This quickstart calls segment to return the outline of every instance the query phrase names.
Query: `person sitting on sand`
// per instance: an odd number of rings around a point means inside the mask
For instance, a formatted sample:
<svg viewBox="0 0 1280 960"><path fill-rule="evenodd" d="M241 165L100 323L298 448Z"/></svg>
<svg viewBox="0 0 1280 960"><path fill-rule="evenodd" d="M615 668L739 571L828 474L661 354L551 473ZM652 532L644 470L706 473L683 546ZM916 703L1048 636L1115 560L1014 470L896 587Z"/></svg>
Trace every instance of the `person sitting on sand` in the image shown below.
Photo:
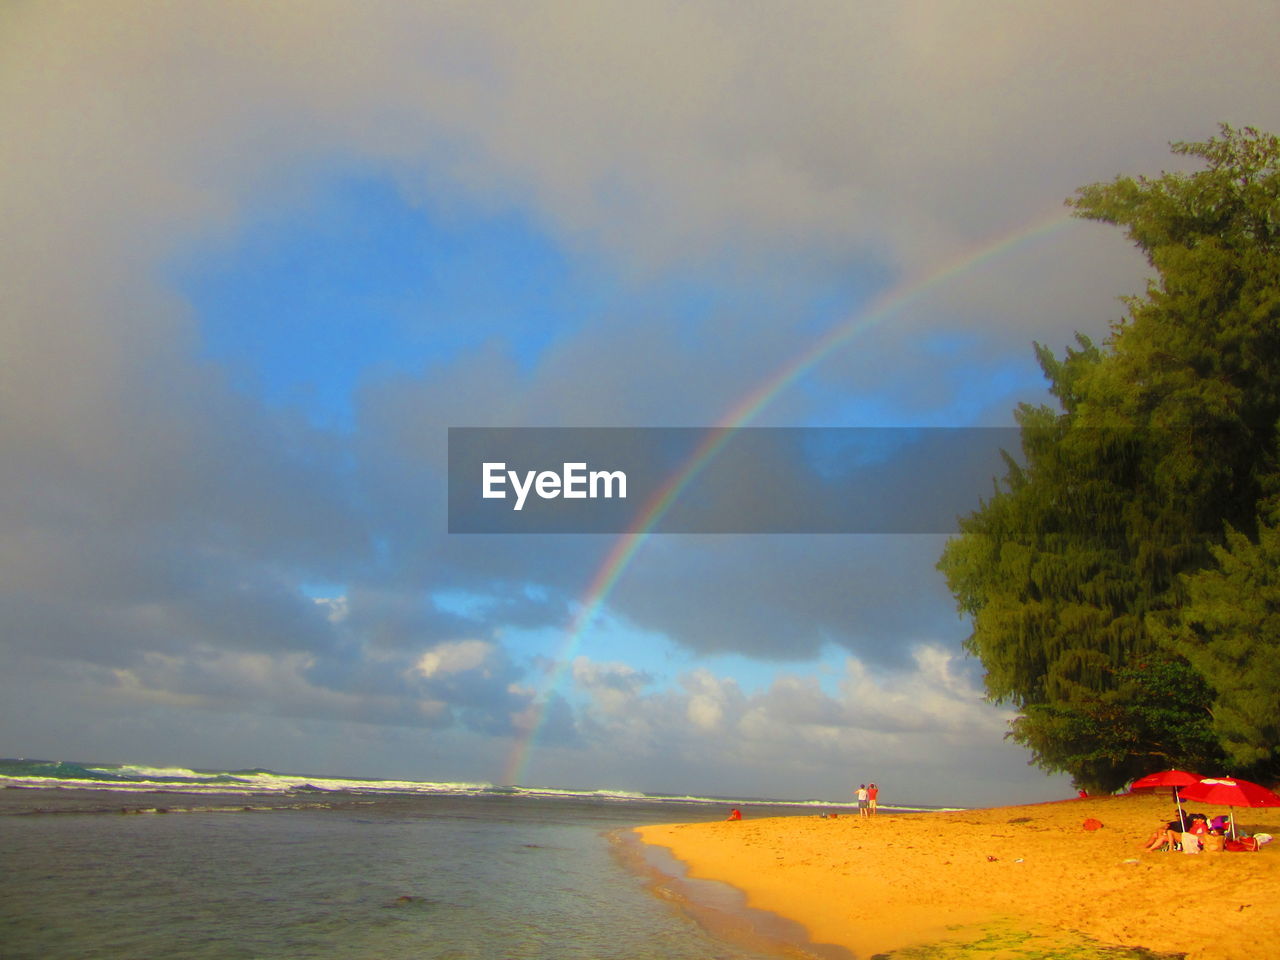
<svg viewBox="0 0 1280 960"><path fill-rule="evenodd" d="M1178 820L1163 822L1142 847L1147 850L1155 850L1162 849L1167 845L1170 850L1178 849L1181 843L1182 825Z"/></svg>
<svg viewBox="0 0 1280 960"><path fill-rule="evenodd" d="M739 809L733 808L725 821L737 821L742 819L742 815Z"/></svg>

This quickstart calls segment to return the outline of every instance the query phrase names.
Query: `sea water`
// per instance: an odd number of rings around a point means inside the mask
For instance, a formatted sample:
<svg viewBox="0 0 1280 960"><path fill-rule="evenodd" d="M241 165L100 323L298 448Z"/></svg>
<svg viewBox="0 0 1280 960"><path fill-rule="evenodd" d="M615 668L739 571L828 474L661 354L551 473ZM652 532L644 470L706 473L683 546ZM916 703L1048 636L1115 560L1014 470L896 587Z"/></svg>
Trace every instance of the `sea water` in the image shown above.
<svg viewBox="0 0 1280 960"><path fill-rule="evenodd" d="M551 960L763 960L767 957L836 955L801 944L801 933L754 919L728 891L678 881L678 866L632 840L631 828L640 824L722 819L726 804L639 797L495 791L333 790L302 783L288 790L227 792L226 782L206 794L154 790L155 780L136 779L132 791L85 790L83 779L63 778L72 788L31 790L11 780L0 808L0 954L11 960L77 958L423 958L547 958ZM816 815L813 809L761 806L747 815ZM710 914L720 919L712 930L703 923Z"/></svg>

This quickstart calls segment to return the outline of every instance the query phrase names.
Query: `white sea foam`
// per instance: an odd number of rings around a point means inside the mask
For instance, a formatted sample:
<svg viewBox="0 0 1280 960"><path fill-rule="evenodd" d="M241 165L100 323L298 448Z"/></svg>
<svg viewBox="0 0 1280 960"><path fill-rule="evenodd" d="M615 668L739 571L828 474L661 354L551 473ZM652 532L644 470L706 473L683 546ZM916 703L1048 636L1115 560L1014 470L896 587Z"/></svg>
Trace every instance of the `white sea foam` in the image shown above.
<svg viewBox="0 0 1280 960"><path fill-rule="evenodd" d="M158 778L178 778L201 779L218 774L201 773L187 768L165 767L152 767L140 765L123 765L119 766L86 766L86 770L103 774L141 779Z"/></svg>
<svg viewBox="0 0 1280 960"><path fill-rule="evenodd" d="M615 803L660 803L807 809L819 812L853 809L852 801L797 800L646 793L633 790L522 786L498 786L487 782L387 780L280 773L266 770L200 771L185 767L136 764L81 765L0 760L0 786L65 788L132 793L155 791L191 794L283 794L299 791L317 791L368 794L467 796L490 794L547 799L587 799ZM879 808L885 812L919 812L952 808L882 803ZM65 775L42 775L45 768ZM67 775L82 771L86 776Z"/></svg>

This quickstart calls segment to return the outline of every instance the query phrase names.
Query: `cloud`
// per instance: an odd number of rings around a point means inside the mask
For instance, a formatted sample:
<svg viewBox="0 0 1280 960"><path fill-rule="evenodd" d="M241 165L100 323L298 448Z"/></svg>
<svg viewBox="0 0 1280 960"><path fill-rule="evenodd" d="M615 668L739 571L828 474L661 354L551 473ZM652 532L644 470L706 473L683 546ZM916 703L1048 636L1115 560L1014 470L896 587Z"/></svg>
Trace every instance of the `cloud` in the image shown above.
<svg viewBox="0 0 1280 960"><path fill-rule="evenodd" d="M945 538L938 536L903 536L801 537L755 536L659 537L646 544L638 561L614 590L611 602L642 628L669 636L673 641L703 653L736 651L760 658L781 661L811 659L828 643L842 646L879 665L904 665L910 643L958 629L953 603L933 565Z"/></svg>
<svg viewBox="0 0 1280 960"><path fill-rule="evenodd" d="M440 644L423 654L414 665L413 671L425 678L429 679L439 675L447 675L474 670L484 664L493 651L492 645L483 641L475 640L466 640Z"/></svg>
<svg viewBox="0 0 1280 960"><path fill-rule="evenodd" d="M1079 184L1127 169L1172 138L1197 135L1219 119L1273 121L1276 108L1267 91L1269 16L1243 1L1210 11L1199 4L1078 4L1058 12L1010 4L979 18L963 3L813 4L802 13L722 4L596 4L590 16L565 2L517 11L500 5L352 8L338 2L253 9L173 7L145 12L133 3L99 4L91 11L57 3L13 8L6 89L29 135L15 151L24 162L9 177L31 188L72 185L56 212L77 218L127 208L128 222L228 217L247 191L288 184L280 172L312 155L345 151L393 161L419 196L444 179L479 199L532 206L568 235L642 261L765 243L846 250L949 251L978 229L1024 220ZM92 177L86 174L78 144L93 144Z"/></svg>
<svg viewBox="0 0 1280 960"><path fill-rule="evenodd" d="M606 716L621 716L642 692L643 688L651 682L651 677L625 663L598 663L584 656L577 656L572 662L571 675L574 685L588 694L592 701L594 710Z"/></svg>
<svg viewBox="0 0 1280 960"><path fill-rule="evenodd" d="M586 698L577 721L585 739L579 754L607 766L599 757L616 752L628 762L614 772L619 786L640 787L647 775L659 781L673 769L703 764L706 781L719 784L718 793L761 797L767 785L786 781L809 796L844 797L851 770L878 782L893 782L898 802L935 795L937 778L952 782L953 797L971 788L973 778L1017 779L1015 772L1025 761L1020 751L1001 742L1013 713L987 704L958 653L936 644L921 644L911 650L911 669L879 672L857 657L847 657L837 691L828 692L812 674L781 670L766 689L746 694L735 679L699 667L682 675L674 688L655 687L625 663L598 663L581 656L573 664L574 691Z"/></svg>
<svg viewBox="0 0 1280 960"><path fill-rule="evenodd" d="M313 602L326 611L325 616L330 623L339 623L346 619L349 613L349 603L346 597L315 597Z"/></svg>
<svg viewBox="0 0 1280 960"><path fill-rule="evenodd" d="M148 652L134 667L112 670L113 683L104 691L108 699L137 706L152 705L193 707L211 713L230 713L247 709L267 716L340 720L350 722L402 725L437 726L448 722L448 703L428 698L412 699L374 691L341 691L314 684L308 675L315 659L307 654L269 655L227 651L204 647L185 649L180 656Z"/></svg>

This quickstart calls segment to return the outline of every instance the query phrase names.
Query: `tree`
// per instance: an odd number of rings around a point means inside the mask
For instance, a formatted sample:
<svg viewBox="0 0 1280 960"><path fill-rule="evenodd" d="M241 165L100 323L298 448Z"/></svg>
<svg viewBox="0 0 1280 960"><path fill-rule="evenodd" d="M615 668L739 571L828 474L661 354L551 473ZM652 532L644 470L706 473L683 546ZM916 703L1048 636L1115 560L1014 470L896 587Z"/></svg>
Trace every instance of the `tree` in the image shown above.
<svg viewBox="0 0 1280 960"><path fill-rule="evenodd" d="M1268 779L1280 774L1280 525L1262 524L1256 542L1233 530L1228 530L1226 544L1213 548L1216 565L1186 577L1189 600L1180 610L1176 627L1166 633L1158 623L1154 628L1205 680L1213 691L1212 710L1214 732L1234 767Z"/></svg>
<svg viewBox="0 0 1280 960"><path fill-rule="evenodd" d="M1184 659L1158 654L1132 667L1114 671L1115 689L1085 697L1066 708L1052 704L1034 704L1014 723L1012 733L1016 738L1026 726L1034 727L1039 749L1037 763L1051 770L1070 769L1080 784L1098 789L1114 789L1119 771L1121 784L1152 771L1180 767L1199 770L1220 763L1223 756L1208 712L1213 693L1204 679Z"/></svg>
<svg viewBox="0 0 1280 960"><path fill-rule="evenodd" d="M1101 348L1082 335L1061 360L1037 343L1037 355L1059 408L1023 405L1014 413L1021 429L1022 465L1011 459L1003 483L962 525L939 562L961 610L973 623L967 648L984 662L988 696L1022 711L1009 735L1031 749L1037 764L1072 774L1083 787L1107 791L1150 769L1217 759L1209 724L1209 694L1223 694L1189 655L1199 648L1170 642L1189 588L1183 577L1209 566L1228 525L1250 537L1279 487L1274 442L1280 404L1280 139L1224 126L1218 139L1172 146L1176 153L1201 158L1207 169L1085 186L1071 202L1079 216L1124 227L1156 272L1144 297L1134 297ZM1166 699L1166 712L1152 711L1140 671L1154 663L1169 677L1182 677L1188 696Z"/></svg>

